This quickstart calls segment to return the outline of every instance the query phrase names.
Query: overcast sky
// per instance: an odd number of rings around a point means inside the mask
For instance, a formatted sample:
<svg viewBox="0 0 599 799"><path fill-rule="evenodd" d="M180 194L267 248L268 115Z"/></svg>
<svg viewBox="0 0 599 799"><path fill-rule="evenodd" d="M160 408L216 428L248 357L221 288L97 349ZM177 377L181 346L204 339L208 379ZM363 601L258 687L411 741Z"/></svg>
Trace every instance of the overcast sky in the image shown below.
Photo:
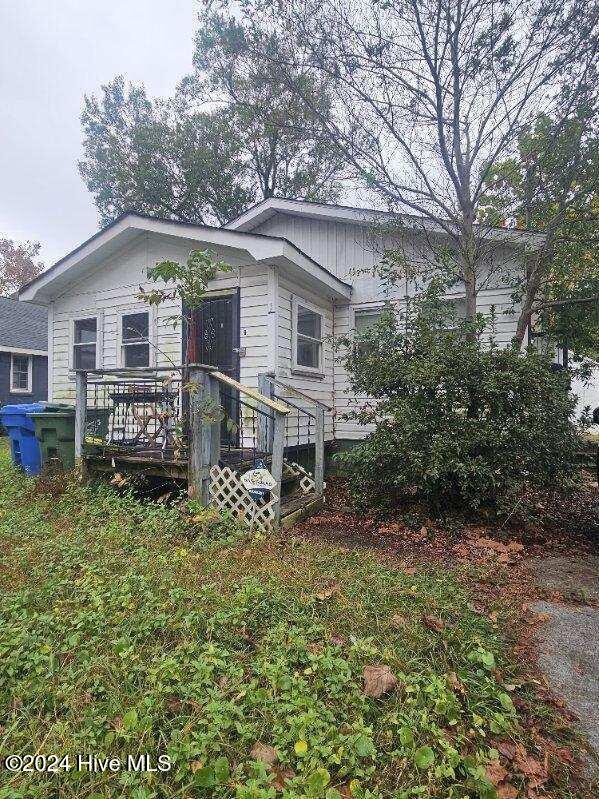
<svg viewBox="0 0 599 799"><path fill-rule="evenodd" d="M96 93L101 85L120 73L131 80L144 82L151 96L171 93L179 79L191 69L192 40L198 8L195 0L122 0L116 3L98 0L0 0L0 237L38 240L43 244L42 256L47 266L98 230L97 213L91 197L78 173L77 161L81 154L80 115L84 93Z"/></svg>

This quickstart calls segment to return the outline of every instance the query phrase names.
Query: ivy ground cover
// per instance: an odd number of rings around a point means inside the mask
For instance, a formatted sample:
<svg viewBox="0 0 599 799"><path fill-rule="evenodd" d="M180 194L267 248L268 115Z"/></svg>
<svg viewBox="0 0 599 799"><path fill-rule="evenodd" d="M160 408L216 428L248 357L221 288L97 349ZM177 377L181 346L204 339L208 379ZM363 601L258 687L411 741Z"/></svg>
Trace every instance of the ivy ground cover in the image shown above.
<svg viewBox="0 0 599 799"><path fill-rule="evenodd" d="M369 554L291 538L249 539L215 516L143 503L105 487L70 483L37 484L13 472L4 449L0 451L0 758L35 756L42 772L0 769L0 799L59 797L63 799L202 797L249 799L405 799L412 797L476 797L515 796L525 788L516 778L498 785L499 747L519 745L522 733L514 703L511 667L502 653L503 642L489 619L472 611L471 599L450 572L405 573L376 562Z"/></svg>

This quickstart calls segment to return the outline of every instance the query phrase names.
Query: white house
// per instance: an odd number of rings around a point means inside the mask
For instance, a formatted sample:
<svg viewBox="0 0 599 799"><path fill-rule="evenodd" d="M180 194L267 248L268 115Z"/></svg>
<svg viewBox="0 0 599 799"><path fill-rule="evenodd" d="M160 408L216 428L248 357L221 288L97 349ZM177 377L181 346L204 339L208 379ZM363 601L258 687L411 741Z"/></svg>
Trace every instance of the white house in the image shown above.
<svg viewBox="0 0 599 799"><path fill-rule="evenodd" d="M175 328L170 317L182 311L175 306L150 309L135 298L140 286L149 287L146 270L162 259L185 260L191 249L209 249L235 268L229 273L219 275L212 283L202 309L199 336L202 362L212 363L250 388L258 388L260 374L267 373L327 405L326 440L344 441L364 437L365 431L342 417L350 401L347 376L334 354L331 338L370 323L385 301L380 282L368 272L387 248L400 242L413 259L425 258L432 238L443 235L422 225L407 225L388 234L373 232L373 221L392 217L363 209L271 198L259 204L222 228L163 220L127 212L63 258L22 290L19 298L48 306L49 397L53 400L74 399L74 367L99 368L180 364L182 359L181 325ZM489 311L493 305L497 315L497 338L507 342L515 329L515 317L503 314L510 305L510 287L490 282L479 296L480 309ZM524 247L536 243L535 235L499 229L493 233L493 257L518 269ZM459 304L463 297L458 289L447 298ZM407 290L403 286L394 298L400 303Z"/></svg>

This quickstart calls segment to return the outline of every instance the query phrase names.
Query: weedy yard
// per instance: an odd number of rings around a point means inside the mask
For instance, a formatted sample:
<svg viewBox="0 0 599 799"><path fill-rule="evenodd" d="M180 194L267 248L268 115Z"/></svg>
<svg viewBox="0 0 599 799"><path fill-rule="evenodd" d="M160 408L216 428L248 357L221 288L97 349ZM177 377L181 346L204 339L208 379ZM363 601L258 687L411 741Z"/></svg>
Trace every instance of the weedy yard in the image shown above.
<svg viewBox="0 0 599 799"><path fill-rule="evenodd" d="M39 485L14 473L2 448L0 468L0 754L70 755L71 766L52 774L2 772L1 799L132 797L237 797L241 799L463 797L545 796L532 792L529 745L515 706L526 696L496 624L473 610L470 595L450 572L403 573L363 553L288 537L268 540L245 536L232 525L213 517L140 502L106 488L63 481ZM168 755L172 768L163 772L77 770L74 765L80 753L122 758L147 752L155 768L159 755ZM572 796L563 778L544 786L555 796ZM503 755L509 750L517 765L505 770Z"/></svg>

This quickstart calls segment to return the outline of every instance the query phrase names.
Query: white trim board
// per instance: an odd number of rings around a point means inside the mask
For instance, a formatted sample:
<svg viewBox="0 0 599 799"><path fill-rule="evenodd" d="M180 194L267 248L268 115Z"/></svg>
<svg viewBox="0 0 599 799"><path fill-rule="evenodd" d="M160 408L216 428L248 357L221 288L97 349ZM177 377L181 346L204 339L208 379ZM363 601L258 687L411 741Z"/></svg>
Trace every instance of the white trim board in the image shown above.
<svg viewBox="0 0 599 799"><path fill-rule="evenodd" d="M41 356L48 357L48 350L38 350L25 348L7 347L0 344L0 353L5 353L36 356Z"/></svg>
<svg viewBox="0 0 599 799"><path fill-rule="evenodd" d="M369 226L374 224L395 223L400 229L417 233L422 231L447 235L441 226L425 218L410 214L393 213L383 210L352 207L281 198L269 198L254 206L223 227L229 230L249 232L278 213L307 218ZM494 241L535 248L540 248L545 240L545 234L506 228L481 228L484 238Z"/></svg>
<svg viewBox="0 0 599 799"><path fill-rule="evenodd" d="M152 233L179 239L201 247L228 248L237 259L241 255L252 263L278 263L291 276L300 276L303 282L312 282L318 292L325 292L332 298L349 301L352 287L337 277L285 238L152 218L133 213L126 213L104 229L96 234L21 289L18 299L47 304L97 267L141 235Z"/></svg>

